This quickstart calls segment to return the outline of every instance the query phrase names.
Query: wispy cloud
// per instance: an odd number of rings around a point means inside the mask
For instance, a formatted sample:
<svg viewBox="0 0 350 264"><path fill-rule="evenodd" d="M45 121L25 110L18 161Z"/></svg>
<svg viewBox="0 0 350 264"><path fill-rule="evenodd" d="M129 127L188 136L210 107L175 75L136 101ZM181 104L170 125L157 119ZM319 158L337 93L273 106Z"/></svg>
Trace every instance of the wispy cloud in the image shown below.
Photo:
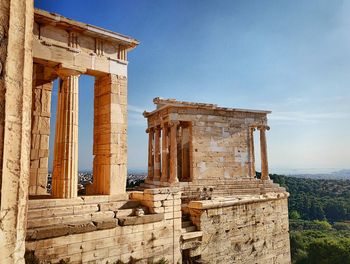
<svg viewBox="0 0 350 264"><path fill-rule="evenodd" d="M327 121L337 119L337 120L342 119L349 119L350 117L350 113L342 112L329 112L315 113L299 111L292 111L288 112L274 112L274 114L270 116L269 120L285 122L286 121L290 122L309 123L319 123L323 121Z"/></svg>
<svg viewBox="0 0 350 264"><path fill-rule="evenodd" d="M145 110L141 107L132 105L128 105L128 121L129 125L145 125L146 123L146 121L142 114L144 111Z"/></svg>
<svg viewBox="0 0 350 264"><path fill-rule="evenodd" d="M144 111L145 110L141 107L132 105L129 104L128 106L128 110L129 112L140 113L142 114Z"/></svg>
<svg viewBox="0 0 350 264"><path fill-rule="evenodd" d="M329 106L340 105L349 106L348 102L350 101L350 96L344 95L346 96L334 96L317 98L301 97L289 97L278 101L272 102L266 102L258 103L256 104L266 108L273 109L283 109L301 106L310 105L321 105L322 107Z"/></svg>

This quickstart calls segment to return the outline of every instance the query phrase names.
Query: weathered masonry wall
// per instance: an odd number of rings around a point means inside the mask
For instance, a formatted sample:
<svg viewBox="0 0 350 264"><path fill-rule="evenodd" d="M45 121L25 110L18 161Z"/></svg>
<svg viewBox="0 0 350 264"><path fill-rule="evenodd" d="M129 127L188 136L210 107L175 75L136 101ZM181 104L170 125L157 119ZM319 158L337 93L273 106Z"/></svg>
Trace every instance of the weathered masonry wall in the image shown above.
<svg viewBox="0 0 350 264"><path fill-rule="evenodd" d="M177 118L182 121L190 121L192 125L192 147L193 151L192 156L192 161L193 173L199 177L193 177L193 181L199 181L203 183L203 180L214 182L218 180L228 180L237 179L250 176L249 171L250 166L249 153L249 127L253 126L266 125L267 123L266 115L249 113L235 112L220 113L220 111L196 110L192 112L191 110L177 110Z"/></svg>
<svg viewBox="0 0 350 264"><path fill-rule="evenodd" d="M181 263L180 241L181 229L181 202L179 189L165 189L146 190L142 192L131 192L129 201L126 195L108 196L89 196L70 199L50 199L44 205L43 200L29 200L28 223L26 250L33 253L42 261L50 261L57 264L62 259L70 263L101 263L121 261L127 262L131 259L138 260L140 264L149 261L155 261L163 258L172 263ZM135 209L144 209L145 215L135 216Z"/></svg>
<svg viewBox="0 0 350 264"><path fill-rule="evenodd" d="M45 77L46 68L39 65L34 65L33 72L32 110L32 126L30 162L30 172L29 191L29 195L44 195L48 193L46 188L47 184L49 148L50 123L51 111L51 99L53 83L51 79L47 80Z"/></svg>
<svg viewBox="0 0 350 264"><path fill-rule="evenodd" d="M30 141L32 89L32 45L33 1L3 0L0 3L0 167L1 196L0 201L0 249L1 263L23 263L26 223L26 212L30 163Z"/></svg>
<svg viewBox="0 0 350 264"><path fill-rule="evenodd" d="M285 263L291 263L290 255L288 215L287 193L268 193L264 195L249 196L238 198L219 198L209 201L194 201L189 203L191 218L197 228L203 232L202 243L196 250L204 263L250 263L269 264L276 263L280 264Z"/></svg>

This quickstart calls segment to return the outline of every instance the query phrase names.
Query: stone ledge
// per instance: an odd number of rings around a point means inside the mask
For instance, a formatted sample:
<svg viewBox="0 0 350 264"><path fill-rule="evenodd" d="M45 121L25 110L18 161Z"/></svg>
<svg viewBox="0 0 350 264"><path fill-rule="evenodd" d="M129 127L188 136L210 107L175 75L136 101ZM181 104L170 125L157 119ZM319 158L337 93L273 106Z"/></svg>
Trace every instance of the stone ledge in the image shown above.
<svg viewBox="0 0 350 264"><path fill-rule="evenodd" d="M137 225L150 223L159 222L163 220L164 220L164 213L160 213L158 214L152 214L140 216L136 216L122 217L118 218L118 223L120 226L124 226Z"/></svg>
<svg viewBox="0 0 350 264"><path fill-rule="evenodd" d="M150 189L146 189L143 191L145 195L146 194L173 194L178 193L180 192L180 188L178 187L169 187L165 188L158 188Z"/></svg>
<svg viewBox="0 0 350 264"><path fill-rule="evenodd" d="M196 201L192 201L188 203L188 208L193 209L202 209L202 210L214 208L226 207L234 205L238 205L242 204L259 202L263 202L271 200L283 199L288 197L289 193L285 192L283 193L268 193L261 195L244 195L233 197L216 197L211 200Z"/></svg>
<svg viewBox="0 0 350 264"><path fill-rule="evenodd" d="M194 231L192 232L188 232L181 235L181 239L184 240L188 240L202 237L203 233L202 231Z"/></svg>
<svg viewBox="0 0 350 264"><path fill-rule="evenodd" d="M52 207L67 206L78 205L95 204L112 202L123 201L128 201L129 193L117 195L94 195L80 196L76 198L64 199L51 198L51 196L45 196L45 198L38 196L33 199L29 199L28 206L29 210L34 209L48 208Z"/></svg>
<svg viewBox="0 0 350 264"><path fill-rule="evenodd" d="M27 230L26 239L28 241L39 240L64 236L69 235L86 233L99 230L110 229L117 227L117 219L102 219L95 221L83 221L64 224L53 225L49 226L30 229Z"/></svg>

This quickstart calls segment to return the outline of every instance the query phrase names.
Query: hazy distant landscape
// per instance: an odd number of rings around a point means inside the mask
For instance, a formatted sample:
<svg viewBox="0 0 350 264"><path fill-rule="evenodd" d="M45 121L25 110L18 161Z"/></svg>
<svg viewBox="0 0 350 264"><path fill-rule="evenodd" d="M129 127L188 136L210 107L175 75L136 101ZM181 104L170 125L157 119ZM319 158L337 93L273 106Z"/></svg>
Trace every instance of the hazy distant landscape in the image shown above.
<svg viewBox="0 0 350 264"><path fill-rule="evenodd" d="M350 169L343 169L341 170L328 173L312 173L288 174L286 175L293 177L302 178L321 179L350 179Z"/></svg>

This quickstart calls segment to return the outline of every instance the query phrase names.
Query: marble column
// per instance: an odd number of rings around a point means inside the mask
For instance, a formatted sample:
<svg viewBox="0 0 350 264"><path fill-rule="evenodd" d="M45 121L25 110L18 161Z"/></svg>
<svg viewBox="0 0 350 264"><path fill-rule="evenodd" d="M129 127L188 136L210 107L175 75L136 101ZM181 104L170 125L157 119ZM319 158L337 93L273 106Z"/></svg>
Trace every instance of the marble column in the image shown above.
<svg viewBox="0 0 350 264"><path fill-rule="evenodd" d="M160 180L161 166L161 162L160 143L161 130L160 127L156 127L155 130L155 134L154 155L154 181L158 181Z"/></svg>
<svg viewBox="0 0 350 264"><path fill-rule="evenodd" d="M169 177L169 181L170 183L174 183L178 182L178 177L177 172L178 174L177 161L177 131L179 123L178 121L172 121L170 124L170 169L169 173L170 173Z"/></svg>
<svg viewBox="0 0 350 264"><path fill-rule="evenodd" d="M249 177L254 178L256 177L255 160L254 140L254 134L255 128L253 127L249 127L248 136L249 158Z"/></svg>
<svg viewBox="0 0 350 264"><path fill-rule="evenodd" d="M78 81L80 73L72 70L58 71L58 73L61 79L58 90L58 103L56 121L56 128L53 165L52 184L52 196L59 198L70 198L77 197L78 171Z"/></svg>
<svg viewBox="0 0 350 264"><path fill-rule="evenodd" d="M162 155L161 159L162 163L161 170L162 168L161 175L161 181L163 182L167 182L168 180L168 128L167 124L163 123L162 126Z"/></svg>
<svg viewBox="0 0 350 264"><path fill-rule="evenodd" d="M147 179L151 181L153 180L154 174L154 153L153 148L154 130L153 128L149 128L145 131L149 134L148 147L148 175Z"/></svg>
<svg viewBox="0 0 350 264"><path fill-rule="evenodd" d="M266 134L266 130L270 130L268 126L263 126L258 128L260 131L260 140L261 158L261 179L264 180L269 180L268 164L267 151Z"/></svg>

